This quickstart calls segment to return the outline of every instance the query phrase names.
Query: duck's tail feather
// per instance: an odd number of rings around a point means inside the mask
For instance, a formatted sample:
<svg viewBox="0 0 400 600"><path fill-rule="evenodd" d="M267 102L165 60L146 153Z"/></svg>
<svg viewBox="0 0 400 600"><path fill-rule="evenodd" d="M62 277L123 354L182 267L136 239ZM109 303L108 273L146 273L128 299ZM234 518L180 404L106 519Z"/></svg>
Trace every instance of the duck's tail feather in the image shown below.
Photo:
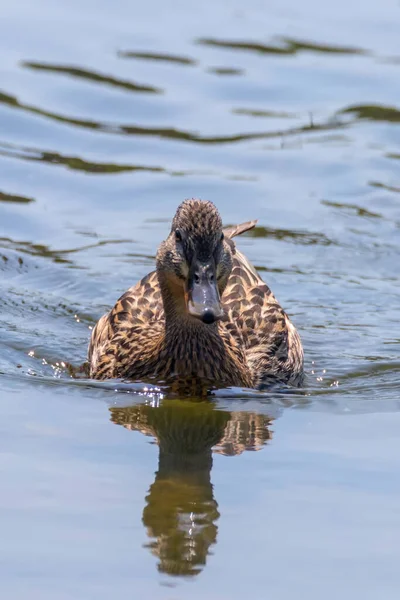
<svg viewBox="0 0 400 600"><path fill-rule="evenodd" d="M253 220L244 223L233 226L228 227L223 229L224 234L226 238L231 239L234 237L254 228L258 221L257 220Z"/></svg>

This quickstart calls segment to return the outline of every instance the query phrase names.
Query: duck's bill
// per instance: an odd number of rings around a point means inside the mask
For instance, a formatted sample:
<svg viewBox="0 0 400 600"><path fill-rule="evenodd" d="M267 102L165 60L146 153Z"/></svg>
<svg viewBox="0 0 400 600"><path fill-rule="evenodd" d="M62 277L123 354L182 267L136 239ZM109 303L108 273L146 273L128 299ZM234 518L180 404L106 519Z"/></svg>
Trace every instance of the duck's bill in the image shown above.
<svg viewBox="0 0 400 600"><path fill-rule="evenodd" d="M216 282L216 275L213 268L207 265L197 265L196 270L189 279L186 290L186 301L188 313L192 316L201 320L207 324L211 324L222 318L223 314L219 291Z"/></svg>

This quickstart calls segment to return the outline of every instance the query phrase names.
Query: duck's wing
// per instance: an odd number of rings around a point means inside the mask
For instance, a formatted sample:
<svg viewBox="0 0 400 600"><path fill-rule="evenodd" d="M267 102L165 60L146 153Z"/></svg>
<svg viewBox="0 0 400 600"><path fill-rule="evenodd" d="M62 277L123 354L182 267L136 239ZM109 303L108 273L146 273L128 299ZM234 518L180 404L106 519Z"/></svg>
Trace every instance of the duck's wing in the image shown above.
<svg viewBox="0 0 400 600"><path fill-rule="evenodd" d="M140 354L153 337L160 334L164 320L164 312L156 272L154 271L124 293L110 312L102 317L93 329L88 351L88 359L90 367L90 376L99 379L118 377L123 377L126 370L135 357L139 358Z"/></svg>
<svg viewBox="0 0 400 600"><path fill-rule="evenodd" d="M252 373L255 387L262 387L274 383L281 382L298 385L302 382L303 374L303 351L300 338L295 328L269 288L263 281L253 266L242 253L236 249L233 258L233 269L222 299L226 315L225 326L241 345L245 346L247 362Z"/></svg>

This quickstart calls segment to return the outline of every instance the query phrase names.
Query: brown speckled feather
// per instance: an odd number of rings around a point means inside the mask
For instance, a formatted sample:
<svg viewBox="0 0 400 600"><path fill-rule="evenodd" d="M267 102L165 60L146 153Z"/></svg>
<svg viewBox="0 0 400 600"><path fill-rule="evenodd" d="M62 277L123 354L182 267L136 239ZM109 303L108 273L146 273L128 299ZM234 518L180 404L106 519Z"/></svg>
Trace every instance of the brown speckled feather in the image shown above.
<svg viewBox="0 0 400 600"><path fill-rule="evenodd" d="M240 344L245 348L246 360L253 379L253 386L258 388L278 382L300 385L303 377L303 351L299 335L286 314L279 304L269 288L262 280L256 271L243 254L236 250L234 257L233 269L222 300L226 315L224 325Z"/></svg>
<svg viewBox="0 0 400 600"><path fill-rule="evenodd" d="M156 367L154 363L155 345L163 333L165 321L164 312L157 275L155 271L149 274L138 283L127 290L119 299L113 309L99 320L92 333L88 354L91 372L91 376L100 379L120 377L126 377L131 366L135 365L138 372L137 378L150 377L155 376Z"/></svg>
<svg viewBox="0 0 400 600"><path fill-rule="evenodd" d="M102 379L120 377L143 381L168 382L175 390L194 394L199 393L199 380L203 391L214 386L241 386L257 388L280 382L299 385L303 376L303 350L296 330L268 287L243 255L237 251L232 238L254 227L256 220L223 230L232 252L233 267L222 297L224 317L214 329L206 325L194 329L189 319L185 328L181 326L174 331L172 326L167 340L164 308L157 271L152 272L122 295L112 310L101 318L93 330L88 353L91 377Z"/></svg>

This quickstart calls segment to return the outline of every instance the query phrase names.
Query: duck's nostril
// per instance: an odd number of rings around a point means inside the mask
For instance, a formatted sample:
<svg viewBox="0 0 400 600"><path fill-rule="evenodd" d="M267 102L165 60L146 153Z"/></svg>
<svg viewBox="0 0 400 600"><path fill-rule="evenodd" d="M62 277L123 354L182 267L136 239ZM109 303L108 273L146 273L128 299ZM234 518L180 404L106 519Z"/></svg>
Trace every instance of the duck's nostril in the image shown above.
<svg viewBox="0 0 400 600"><path fill-rule="evenodd" d="M202 317L202 321L206 324L210 324L214 323L215 319L215 317L214 313L211 308L206 308L203 312Z"/></svg>

